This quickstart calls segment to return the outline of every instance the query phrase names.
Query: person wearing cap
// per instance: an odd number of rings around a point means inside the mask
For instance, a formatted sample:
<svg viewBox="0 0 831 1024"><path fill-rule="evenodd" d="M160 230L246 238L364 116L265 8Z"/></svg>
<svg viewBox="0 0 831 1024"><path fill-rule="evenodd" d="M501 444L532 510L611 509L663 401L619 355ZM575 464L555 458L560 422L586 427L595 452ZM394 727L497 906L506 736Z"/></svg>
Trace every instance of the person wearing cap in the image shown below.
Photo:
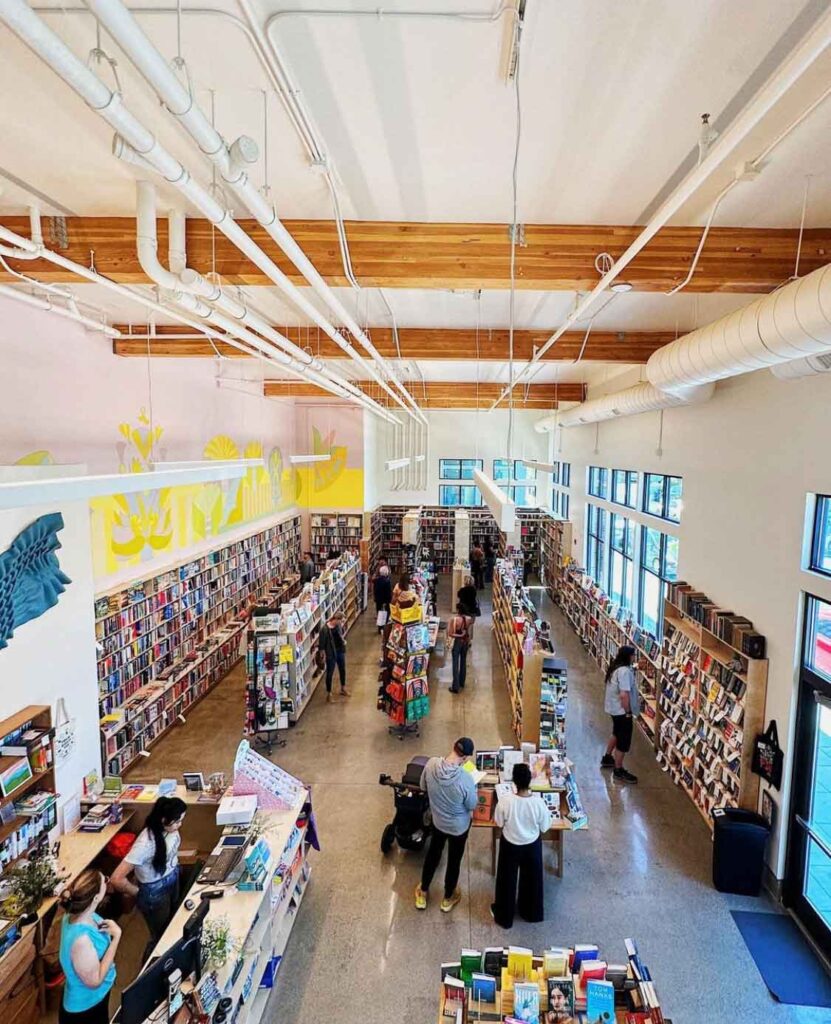
<svg viewBox="0 0 831 1024"><path fill-rule="evenodd" d="M605 676L605 710L612 718L612 733L601 761L601 769L613 769L613 777L618 781L635 785L639 779L624 768L624 758L631 748L634 716L638 715L640 710L635 675L637 652L633 646L625 645L620 647L617 653L610 663Z"/></svg>
<svg viewBox="0 0 831 1024"><path fill-rule="evenodd" d="M461 737L456 741L450 754L442 758L434 757L429 760L424 770L422 783L428 794L433 826L423 867L421 880L415 891L415 907L421 911L427 908L429 888L446 844L448 851L444 883L444 897L439 908L445 913L450 912L462 898L458 883L461 864L477 800L476 786L472 773L465 766L474 753L474 742L468 737Z"/></svg>

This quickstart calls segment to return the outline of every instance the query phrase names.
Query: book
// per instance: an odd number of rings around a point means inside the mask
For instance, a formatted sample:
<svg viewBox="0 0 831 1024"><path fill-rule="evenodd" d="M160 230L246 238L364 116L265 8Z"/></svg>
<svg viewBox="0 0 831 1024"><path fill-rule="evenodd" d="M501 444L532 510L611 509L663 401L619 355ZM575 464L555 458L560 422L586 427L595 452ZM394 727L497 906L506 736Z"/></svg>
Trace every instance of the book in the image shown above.
<svg viewBox="0 0 831 1024"><path fill-rule="evenodd" d="M504 951L503 947L486 947L483 952L483 969L484 973L499 977L503 963L503 959Z"/></svg>
<svg viewBox="0 0 831 1024"><path fill-rule="evenodd" d="M441 974L442 982L447 977L460 978L461 965L459 960L452 962L445 962L441 964Z"/></svg>
<svg viewBox="0 0 831 1024"><path fill-rule="evenodd" d="M513 1015L519 1020L529 1024L539 1024L540 998L540 991L536 982L524 981L514 983L514 1000Z"/></svg>
<svg viewBox="0 0 831 1024"><path fill-rule="evenodd" d="M568 972L569 950L565 948L557 947L550 947L543 952L543 973L547 978L554 977L561 978L566 976Z"/></svg>
<svg viewBox="0 0 831 1024"><path fill-rule="evenodd" d="M116 776L106 775L104 778L102 795L105 797L116 797L121 795L123 788L122 780L120 776Z"/></svg>
<svg viewBox="0 0 831 1024"><path fill-rule="evenodd" d="M460 1009L463 1015L466 1004L466 989L464 981L447 975L442 982L443 1002L443 1016L455 1019Z"/></svg>
<svg viewBox="0 0 831 1024"><path fill-rule="evenodd" d="M580 987L585 987L588 980L593 979L601 980L605 979L606 973L606 962L598 959L588 959L581 962L578 974Z"/></svg>
<svg viewBox="0 0 831 1024"><path fill-rule="evenodd" d="M577 944L574 948L571 967L572 973L579 973L580 967L584 960L598 960L599 950L598 946L591 944Z"/></svg>
<svg viewBox="0 0 831 1024"><path fill-rule="evenodd" d="M547 982L548 1006L547 1024L557 1024L571 1020L574 1013L574 982L571 976L565 977L548 977Z"/></svg>
<svg viewBox="0 0 831 1024"><path fill-rule="evenodd" d="M477 803L472 816L474 821L478 821L487 822L492 820L495 803L495 790L489 788L479 788L477 791Z"/></svg>
<svg viewBox="0 0 831 1024"><path fill-rule="evenodd" d="M474 1002L495 1003L496 999L496 977L488 974L476 972L472 973L471 994L471 1000Z"/></svg>
<svg viewBox="0 0 831 1024"><path fill-rule="evenodd" d="M587 1024L609 1024L614 1021L614 987L610 981L591 979L586 984L587 996Z"/></svg>
<svg viewBox="0 0 831 1024"><path fill-rule="evenodd" d="M481 951L472 949L462 949L460 956L461 970L460 977L468 987L471 983L473 973L481 971L482 967L482 955Z"/></svg>
<svg viewBox="0 0 831 1024"><path fill-rule="evenodd" d="M517 946L510 946L508 952L508 957L507 972L516 980L520 981L530 978L531 974L533 958L533 953L531 949Z"/></svg>

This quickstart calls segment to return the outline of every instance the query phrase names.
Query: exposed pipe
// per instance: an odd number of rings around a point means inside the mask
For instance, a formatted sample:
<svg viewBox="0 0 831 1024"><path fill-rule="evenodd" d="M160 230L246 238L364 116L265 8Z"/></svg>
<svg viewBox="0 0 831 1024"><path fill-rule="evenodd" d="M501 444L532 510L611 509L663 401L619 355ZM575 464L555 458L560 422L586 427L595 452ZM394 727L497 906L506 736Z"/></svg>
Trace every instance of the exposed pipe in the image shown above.
<svg viewBox="0 0 831 1024"><path fill-rule="evenodd" d="M316 310L312 319L407 411L418 418L422 415L394 373L279 219L275 210L249 180L244 165L257 159L257 146L252 140L241 137L229 148L174 72L142 30L130 11L118 0L87 0L89 7L155 90L169 112L176 117L250 212L308 281L316 293L362 345L372 359L368 363ZM375 362L396 386L400 395L393 391L371 361Z"/></svg>
<svg viewBox="0 0 831 1024"><path fill-rule="evenodd" d="M0 15L5 23L101 116L118 134L116 150L129 151L141 163L152 168L180 191L243 252L288 294L296 295L295 302L324 328L330 336L340 337L295 286L291 284L274 263L204 189L192 180L188 172L122 104L120 95L113 92L69 50L62 40L37 17L23 0L0 0ZM386 419L389 414L378 405L379 415Z"/></svg>
<svg viewBox="0 0 831 1024"><path fill-rule="evenodd" d="M558 427L569 427L601 422L619 417L684 405L704 402L713 395L714 384L689 389L683 397L664 392L648 383L641 383L632 387L584 402L571 409L555 413L535 423L535 430L539 433L553 431Z"/></svg>
<svg viewBox="0 0 831 1024"><path fill-rule="evenodd" d="M771 368L771 372L776 377L783 380L793 380L824 373L831 372L831 353L825 353L794 360Z"/></svg>
<svg viewBox="0 0 831 1024"><path fill-rule="evenodd" d="M77 310L55 305L46 297L36 296L5 284L0 284L0 296L10 298L39 309L50 312L74 321L87 328L98 331L110 337L120 337L120 332L105 323L86 316Z"/></svg>
<svg viewBox="0 0 831 1024"><path fill-rule="evenodd" d="M40 212L35 205L28 206L31 242L37 247L43 247L43 240L40 218ZM0 256L21 260L32 260L38 258L37 248L34 251L18 247L9 247L0 245Z"/></svg>
<svg viewBox="0 0 831 1024"><path fill-rule="evenodd" d="M564 322L525 365L490 408L495 409L514 387L520 382L570 326L585 313L599 295L604 292L651 240L699 189L712 174L750 134L761 120L811 66L821 57L831 44L831 8L817 22L708 150L700 164L691 171L661 205L636 238L595 286L578 304ZM809 113L827 96L827 91L810 105ZM803 112L794 124L800 123L808 113Z"/></svg>

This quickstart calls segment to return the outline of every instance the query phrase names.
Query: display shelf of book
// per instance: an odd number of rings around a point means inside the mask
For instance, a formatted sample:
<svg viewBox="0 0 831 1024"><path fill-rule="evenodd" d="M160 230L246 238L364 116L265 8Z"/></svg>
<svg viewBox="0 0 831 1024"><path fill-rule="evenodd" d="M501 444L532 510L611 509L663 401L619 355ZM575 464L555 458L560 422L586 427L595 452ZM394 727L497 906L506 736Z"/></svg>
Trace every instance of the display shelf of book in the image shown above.
<svg viewBox="0 0 831 1024"><path fill-rule="evenodd" d="M30 855L47 841L49 831L57 825L57 798L54 776L54 734L50 706L31 705L0 722L0 848L0 875L23 858Z"/></svg>
<svg viewBox="0 0 831 1024"><path fill-rule="evenodd" d="M753 740L764 729L768 660L748 654L746 636L752 636L753 651L764 651L764 640L747 620L741 620L742 626L737 633L734 613L721 609L684 583L671 584L664 606L664 633L661 660L661 688L658 719L659 760L673 779L689 796L711 828L713 809L727 806L755 810L758 804L759 778L751 770Z"/></svg>
<svg viewBox="0 0 831 1024"><path fill-rule="evenodd" d="M419 722L430 713L428 676L429 650L436 639L431 634L431 623L427 621L424 605L417 603L408 608L392 604L390 620L384 631L384 658L379 677L379 709L384 711L391 723L390 730L401 737L409 731L419 736Z"/></svg>
<svg viewBox="0 0 831 1024"><path fill-rule="evenodd" d="M120 775L194 703L219 681L239 658L239 644L244 625L240 617L253 599L266 599L270 591L285 592L293 582L300 551L300 517L293 516L267 529L210 552L190 561L97 598L95 602L102 754L107 774Z"/></svg>
<svg viewBox="0 0 831 1024"><path fill-rule="evenodd" d="M385 558L394 572L400 572L404 567L404 553L402 537L403 516L411 509L407 506L381 506L373 511L371 519L370 548L370 558L373 569L377 566L381 558Z"/></svg>
<svg viewBox="0 0 831 1024"><path fill-rule="evenodd" d="M455 546L455 510L451 508L435 507L422 507L420 521L422 549L429 550L436 573L445 573L451 570L454 558Z"/></svg>
<svg viewBox="0 0 831 1024"><path fill-rule="evenodd" d="M573 531L571 522L547 515L543 518L540 528L540 572L541 582L545 585L552 600L557 600L562 569L571 552Z"/></svg>
<svg viewBox="0 0 831 1024"><path fill-rule="evenodd" d="M541 509L533 509L517 508L517 515L522 550L524 558L524 564L528 566L530 572L540 574L541 568L541 547L544 524L549 517L549 513Z"/></svg>
<svg viewBox="0 0 831 1024"><path fill-rule="evenodd" d="M347 550L358 550L363 533L363 518L360 513L348 514L333 512L319 513L315 512L310 515L310 548L318 568L324 566L330 550L334 549L340 552Z"/></svg>
<svg viewBox="0 0 831 1024"><path fill-rule="evenodd" d="M493 549L497 552L500 539L500 531L496 520L488 509L468 507L470 547L476 542L483 544L486 538L490 539ZM466 557L470 552L465 552Z"/></svg>

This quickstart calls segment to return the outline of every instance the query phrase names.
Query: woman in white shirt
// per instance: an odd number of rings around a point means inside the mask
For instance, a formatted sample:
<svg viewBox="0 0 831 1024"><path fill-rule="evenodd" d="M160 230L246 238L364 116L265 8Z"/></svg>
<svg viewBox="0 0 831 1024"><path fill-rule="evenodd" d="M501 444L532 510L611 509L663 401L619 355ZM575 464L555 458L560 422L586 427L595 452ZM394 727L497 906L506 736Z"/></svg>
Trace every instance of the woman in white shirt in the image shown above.
<svg viewBox="0 0 831 1024"><path fill-rule="evenodd" d="M178 854L181 841L180 830L188 806L179 797L160 797L154 805L147 819L145 827L139 834L123 861L116 869L111 878L112 888L135 897L150 932L150 939L145 949L144 961L158 943L178 907L179 899L179 869ZM132 872L135 878L135 884L128 878Z"/></svg>
<svg viewBox="0 0 831 1024"><path fill-rule="evenodd" d="M530 791L531 773L527 763L514 764L512 777L516 792L499 798L494 814L495 822L502 830L496 879L495 900L491 907L492 916L497 924L505 928L512 927L515 911L527 922L535 923L544 920L544 892L541 836L550 829L550 814L541 796Z"/></svg>
<svg viewBox="0 0 831 1024"><path fill-rule="evenodd" d="M637 652L634 646L625 645L620 648L606 671L604 709L612 720L612 732L600 765L602 769L613 769L613 776L618 781L630 784L637 784L638 778L623 767L625 754L630 750L633 732L633 719L640 711L635 672L637 661Z"/></svg>

